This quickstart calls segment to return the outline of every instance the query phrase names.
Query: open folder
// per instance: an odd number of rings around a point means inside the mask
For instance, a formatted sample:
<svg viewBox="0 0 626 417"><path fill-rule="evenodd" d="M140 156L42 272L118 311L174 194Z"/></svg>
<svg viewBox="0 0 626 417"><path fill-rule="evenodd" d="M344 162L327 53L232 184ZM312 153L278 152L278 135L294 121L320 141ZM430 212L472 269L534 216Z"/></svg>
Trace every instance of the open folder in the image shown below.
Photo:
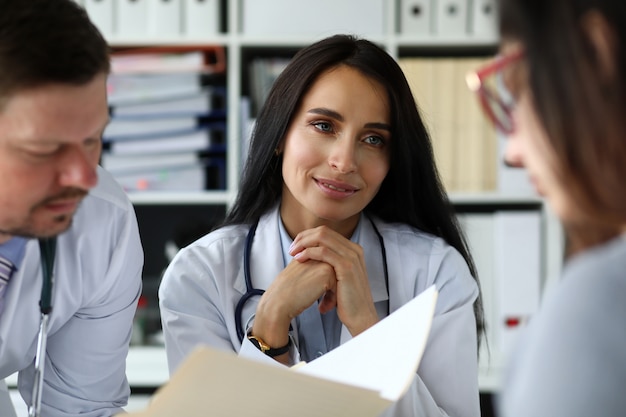
<svg viewBox="0 0 626 417"><path fill-rule="evenodd" d="M405 393L413 380L428 339L438 294L434 285L372 327L321 357L308 363L290 368L270 365L240 357L233 353L200 346L192 353L166 383L154 395L145 411L123 415L129 417L169 417L173 416L198 417L266 416L277 417L314 417L325 416L360 417L377 416Z"/></svg>

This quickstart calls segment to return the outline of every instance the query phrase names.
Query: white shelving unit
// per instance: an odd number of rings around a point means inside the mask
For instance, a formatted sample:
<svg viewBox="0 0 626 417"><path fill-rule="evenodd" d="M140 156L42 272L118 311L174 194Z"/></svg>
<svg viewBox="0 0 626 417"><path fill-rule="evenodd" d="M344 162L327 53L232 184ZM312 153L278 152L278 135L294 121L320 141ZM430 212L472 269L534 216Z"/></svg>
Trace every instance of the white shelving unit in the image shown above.
<svg viewBox="0 0 626 417"><path fill-rule="evenodd" d="M123 37L112 35L106 38L112 47L187 46L219 45L225 47L227 54L227 180L226 191L208 191L199 196L188 193L165 193L161 197L153 194L135 193L131 194L131 200L139 202L146 202L153 198L160 202L171 198L175 202L187 201L232 204L235 197L240 173L241 138L240 102L242 95L241 83L243 67L242 52L256 48L282 48L297 49L331 34L326 32L315 36L311 35L302 36L250 35L243 33L241 18L241 0L223 0L220 4L226 8L226 31L204 38L184 36L170 37L140 36L136 37ZM398 58L403 48L412 48L436 50L472 48L477 49L495 48L497 43L496 38L483 36L469 36L465 34L450 36L434 35L410 35L399 33L397 19L400 0L384 1L385 9L385 34L359 34L383 46L393 57Z"/></svg>
<svg viewBox="0 0 626 417"><path fill-rule="evenodd" d="M137 192L130 195L132 201L137 204L223 204L228 208L233 202L236 195L240 173L241 137L240 103L242 95L242 79L246 73L244 58L245 52L257 48L298 49L330 34L326 33L315 36L305 36L249 35L244 33L241 16L243 0L223 0L219 3L225 10L224 29L219 33L203 38L183 36L171 37L122 37L111 35L107 39L112 47L177 45L192 46L221 45L225 47L227 56L227 152L226 189L222 191L184 192ZM359 34L385 47L392 56L397 58L407 51L450 51L452 55L461 51L496 50L497 40L492 36L462 34L453 36L404 34L399 32L397 18L403 0L383 0L385 5L384 34ZM487 193L473 194L451 194L453 204L482 206L529 204L537 204L543 214L543 243L542 277L543 284L559 275L562 246L559 225L537 197L529 195ZM162 348L132 348L128 363L128 373L131 384L160 386L167 374ZM483 391L496 391L504 358L492 355L489 364L481 362L480 386ZM355 12L354 18L363 19Z"/></svg>

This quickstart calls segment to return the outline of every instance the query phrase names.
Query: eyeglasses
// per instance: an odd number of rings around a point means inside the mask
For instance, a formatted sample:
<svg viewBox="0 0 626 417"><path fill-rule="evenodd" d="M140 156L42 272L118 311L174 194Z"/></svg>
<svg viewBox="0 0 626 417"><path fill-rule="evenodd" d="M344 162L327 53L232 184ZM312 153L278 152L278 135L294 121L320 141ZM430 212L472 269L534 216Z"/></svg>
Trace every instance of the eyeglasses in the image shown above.
<svg viewBox="0 0 626 417"><path fill-rule="evenodd" d="M506 55L502 55L498 57L485 66L467 75L466 80L469 89L477 94L484 111L486 115L497 128L505 134L510 134L514 132L515 127L513 121L512 112L515 106L515 102L512 95L506 87L503 76L505 68L521 59L524 54L522 50L517 50L516 52Z"/></svg>

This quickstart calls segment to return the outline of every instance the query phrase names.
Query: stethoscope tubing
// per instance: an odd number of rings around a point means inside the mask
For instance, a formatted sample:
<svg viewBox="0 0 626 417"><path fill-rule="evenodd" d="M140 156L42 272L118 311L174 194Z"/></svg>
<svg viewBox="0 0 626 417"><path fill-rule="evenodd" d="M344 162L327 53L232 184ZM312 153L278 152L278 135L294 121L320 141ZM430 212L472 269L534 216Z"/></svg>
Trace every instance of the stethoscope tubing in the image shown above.
<svg viewBox="0 0 626 417"><path fill-rule="evenodd" d="M35 358L35 372L32 392L31 403L29 410L29 417L41 417L41 410L42 398L47 341L49 317L52 310L53 271L56 251L56 237L44 239L39 239L39 244L41 253L40 257L43 279L40 302L39 301L41 316L38 337L37 350Z"/></svg>
<svg viewBox="0 0 626 417"><path fill-rule="evenodd" d="M241 318L243 312L243 308L246 302L253 296L262 296L265 290L253 288L251 279L250 268L250 254L254 237L259 222L255 222L250 228L246 237L243 260L244 262L244 277L246 288L246 293L242 296L237 304L235 311L235 318L236 330L240 340L243 340L244 334L243 324Z"/></svg>

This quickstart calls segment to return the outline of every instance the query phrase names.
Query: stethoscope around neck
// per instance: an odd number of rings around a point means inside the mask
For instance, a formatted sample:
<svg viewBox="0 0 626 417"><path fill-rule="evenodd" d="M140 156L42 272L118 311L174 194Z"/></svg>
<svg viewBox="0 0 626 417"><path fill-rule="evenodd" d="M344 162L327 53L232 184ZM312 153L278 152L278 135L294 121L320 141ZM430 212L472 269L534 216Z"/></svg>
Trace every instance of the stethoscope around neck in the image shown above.
<svg viewBox="0 0 626 417"><path fill-rule="evenodd" d="M28 411L30 417L39 417L41 413L42 394L43 388L45 360L48 332L48 326L49 316L52 310L52 301L53 272L56 249L56 237L39 239L40 253L40 259L43 279L40 302L39 303L41 316L38 337L37 350L35 358L35 372L32 391L31 404Z"/></svg>
<svg viewBox="0 0 626 417"><path fill-rule="evenodd" d="M245 334L242 317L245 304L254 296L260 296L264 294L265 290L253 287L250 270L250 255L254 238L258 223L257 221L250 228L246 238L243 257L244 269L244 277L246 288L246 293L241 297L236 306L235 311L235 320L236 330L241 342ZM378 238L380 246L383 263L385 283L388 292L389 290L389 280L385 244L382 236L372 219L367 216Z"/></svg>

